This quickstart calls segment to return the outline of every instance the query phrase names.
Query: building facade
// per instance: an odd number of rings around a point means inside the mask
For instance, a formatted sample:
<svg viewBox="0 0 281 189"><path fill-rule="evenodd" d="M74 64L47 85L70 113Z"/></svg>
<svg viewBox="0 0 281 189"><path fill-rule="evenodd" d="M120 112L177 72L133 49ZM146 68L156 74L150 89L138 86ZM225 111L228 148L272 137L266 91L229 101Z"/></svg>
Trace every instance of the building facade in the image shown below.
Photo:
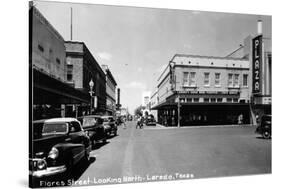
<svg viewBox="0 0 281 189"><path fill-rule="evenodd" d="M240 58L230 58L192 55L176 54L169 63L164 71L158 79L157 94L154 94L157 103L151 108L158 111L158 121L160 124L172 126L206 125L223 124L236 124L238 121L238 117L242 115L243 119L243 123L250 123L250 106L249 73L249 60Z"/></svg>
<svg viewBox="0 0 281 189"><path fill-rule="evenodd" d="M65 52L64 39L42 14L35 8L31 1L29 9L29 77L30 89L31 114L32 118L30 120L42 119L56 117L67 116L64 104L72 103L71 104L85 103L89 100L87 95L76 90L65 83L66 79L66 62L65 60L66 56Z"/></svg>
<svg viewBox="0 0 281 189"><path fill-rule="evenodd" d="M102 65L102 67L105 73L106 77L106 113L107 115L111 115L115 116L116 112L116 88L117 84L110 70L107 65Z"/></svg>
<svg viewBox="0 0 281 189"><path fill-rule="evenodd" d="M32 27L33 25L32 32L32 63L34 68L50 76L63 82L65 82L65 70L66 68L64 39L40 12L34 7L32 7Z"/></svg>
<svg viewBox="0 0 281 189"><path fill-rule="evenodd" d="M250 35L244 39L244 44L240 46L241 47L227 57L243 57L249 60L250 75L249 80L249 87L251 94L251 111L254 117L253 122L256 125L258 120L254 119L258 118L265 114L271 114L272 94L272 42L270 33L263 34L262 29L262 22L260 19L257 23L257 33L254 37Z"/></svg>
<svg viewBox="0 0 281 189"><path fill-rule="evenodd" d="M89 104L82 104L78 107L79 111L83 114L104 114L106 111L106 76L102 69L91 53L87 47L84 42L70 41L65 41L66 53L66 82L71 85L76 89L88 94L90 99L91 98L89 94L90 89L89 82L92 80L94 84L93 89L94 94L91 101L92 103L92 107L89 107Z"/></svg>

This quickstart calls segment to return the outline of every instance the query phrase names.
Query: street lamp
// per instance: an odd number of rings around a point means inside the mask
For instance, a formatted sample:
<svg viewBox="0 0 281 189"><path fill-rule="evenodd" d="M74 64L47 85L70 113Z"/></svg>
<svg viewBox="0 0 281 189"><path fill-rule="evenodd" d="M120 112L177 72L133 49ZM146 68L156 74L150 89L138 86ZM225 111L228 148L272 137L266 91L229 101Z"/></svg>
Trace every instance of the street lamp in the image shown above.
<svg viewBox="0 0 281 189"><path fill-rule="evenodd" d="M168 63L170 64L171 74L170 72L171 76L171 80L172 90L175 90L173 91L177 92L176 89L176 79L174 74L174 70L175 62L171 61ZM180 106L181 108L180 100L180 96L178 92L177 99L177 110L178 114L177 127L180 127Z"/></svg>
<svg viewBox="0 0 281 189"><path fill-rule="evenodd" d="M89 83L90 91L89 90L90 96L90 114L92 114L92 98L94 94L93 87L94 87L94 83L92 79L91 79Z"/></svg>

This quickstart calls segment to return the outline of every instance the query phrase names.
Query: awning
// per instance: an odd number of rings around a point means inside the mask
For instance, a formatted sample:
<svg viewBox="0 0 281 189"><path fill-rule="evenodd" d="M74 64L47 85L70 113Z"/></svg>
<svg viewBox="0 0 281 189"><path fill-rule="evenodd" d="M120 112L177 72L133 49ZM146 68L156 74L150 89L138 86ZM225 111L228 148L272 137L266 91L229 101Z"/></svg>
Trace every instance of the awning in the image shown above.
<svg viewBox="0 0 281 189"><path fill-rule="evenodd" d="M89 94L83 91L79 90L78 90L63 82L44 73L36 69L32 69L33 73L33 77L31 85L33 92L33 104L74 104L85 103L89 104L90 102L90 98Z"/></svg>

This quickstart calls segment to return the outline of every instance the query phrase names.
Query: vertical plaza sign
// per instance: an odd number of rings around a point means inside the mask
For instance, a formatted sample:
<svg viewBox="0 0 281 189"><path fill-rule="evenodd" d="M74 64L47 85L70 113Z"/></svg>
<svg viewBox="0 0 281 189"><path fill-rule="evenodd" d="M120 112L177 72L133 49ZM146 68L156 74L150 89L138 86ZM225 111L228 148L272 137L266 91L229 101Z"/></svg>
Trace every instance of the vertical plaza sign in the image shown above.
<svg viewBox="0 0 281 189"><path fill-rule="evenodd" d="M253 94L257 94L261 93L261 75L262 69L261 71L262 61L262 35L259 35L253 39L253 45L252 43L253 55L252 59L253 61Z"/></svg>

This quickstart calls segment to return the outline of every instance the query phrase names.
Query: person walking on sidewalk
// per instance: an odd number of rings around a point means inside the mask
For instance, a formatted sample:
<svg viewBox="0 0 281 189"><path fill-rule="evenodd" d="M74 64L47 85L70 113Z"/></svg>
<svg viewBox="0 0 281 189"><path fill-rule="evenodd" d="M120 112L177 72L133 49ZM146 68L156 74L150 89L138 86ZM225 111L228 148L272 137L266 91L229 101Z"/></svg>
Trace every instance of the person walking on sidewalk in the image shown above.
<svg viewBox="0 0 281 189"><path fill-rule="evenodd" d="M121 122L123 123L121 123L123 127L123 129L126 129L126 121L123 115L121 118Z"/></svg>

